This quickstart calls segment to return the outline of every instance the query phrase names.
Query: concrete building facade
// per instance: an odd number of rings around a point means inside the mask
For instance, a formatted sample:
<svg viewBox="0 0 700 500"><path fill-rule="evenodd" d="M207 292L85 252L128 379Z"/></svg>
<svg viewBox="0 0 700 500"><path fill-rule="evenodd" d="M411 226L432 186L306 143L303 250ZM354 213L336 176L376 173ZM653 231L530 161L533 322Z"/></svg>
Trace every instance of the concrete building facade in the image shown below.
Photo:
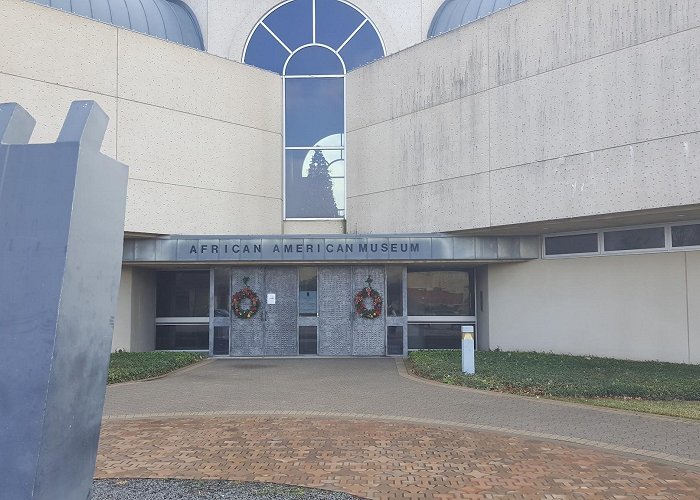
<svg viewBox="0 0 700 500"><path fill-rule="evenodd" d="M700 4L693 0L543 0L464 2L433 0L393 2L311 0L263 1L188 0L174 3L191 13L201 33L203 51L140 32L138 27L97 16L99 0L82 16L22 0L4 0L0 22L6 49L0 63L0 102L18 101L38 119L33 142L50 142L72 100L95 99L111 118L102 151L130 166L123 269L113 349L197 348L215 355L401 355L414 348L454 346L458 324L476 324L479 349L530 350L700 364L700 96ZM369 279L382 300L378 319L358 316L353 300ZM251 319L236 317L230 303L245 279L261 302ZM332 216L308 214L301 209L319 202L317 171L332 193ZM289 59L280 69L253 67L253 50ZM275 23L305 26L305 8L314 16L309 40ZM376 40L364 59L348 51L362 38ZM330 17L335 10L358 18L356 32ZM338 56L344 69L327 73L319 61ZM303 139L308 121L324 131ZM431 26L456 28L430 38ZM320 95L334 95L335 116ZM333 33L349 32L333 46ZM323 46L315 55L302 49Z"/></svg>

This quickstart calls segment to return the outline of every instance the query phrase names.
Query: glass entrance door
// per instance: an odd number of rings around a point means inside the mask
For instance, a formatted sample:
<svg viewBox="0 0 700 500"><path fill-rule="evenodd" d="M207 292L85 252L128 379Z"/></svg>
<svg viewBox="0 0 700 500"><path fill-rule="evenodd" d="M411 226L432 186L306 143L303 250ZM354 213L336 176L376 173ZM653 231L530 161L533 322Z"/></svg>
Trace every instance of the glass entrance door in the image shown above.
<svg viewBox="0 0 700 500"><path fill-rule="evenodd" d="M229 267L217 267L212 269L210 284L211 282L210 329L210 353L215 356L226 356L230 355L230 332L231 322L230 318L231 288L231 276Z"/></svg>

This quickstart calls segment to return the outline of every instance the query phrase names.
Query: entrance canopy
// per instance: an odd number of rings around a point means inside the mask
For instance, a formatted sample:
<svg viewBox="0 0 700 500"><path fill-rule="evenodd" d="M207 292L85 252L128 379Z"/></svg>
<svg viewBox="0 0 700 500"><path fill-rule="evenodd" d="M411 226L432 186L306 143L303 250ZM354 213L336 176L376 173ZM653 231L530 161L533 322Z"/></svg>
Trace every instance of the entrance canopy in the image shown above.
<svg viewBox="0 0 700 500"><path fill-rule="evenodd" d="M291 263L326 262L353 262L357 261L388 262L407 261L466 262L521 261L539 258L539 238L535 236L453 236L437 234L416 235L297 235L289 237L279 236L175 236L155 238L125 239L123 259L125 263L157 263L190 262L212 263L221 262L287 262Z"/></svg>

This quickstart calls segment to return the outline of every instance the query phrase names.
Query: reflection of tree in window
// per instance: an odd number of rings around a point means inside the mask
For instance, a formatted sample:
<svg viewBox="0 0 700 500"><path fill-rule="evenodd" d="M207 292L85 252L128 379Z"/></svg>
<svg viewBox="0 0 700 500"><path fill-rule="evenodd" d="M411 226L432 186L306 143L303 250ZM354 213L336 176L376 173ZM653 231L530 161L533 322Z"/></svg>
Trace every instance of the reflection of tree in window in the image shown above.
<svg viewBox="0 0 700 500"><path fill-rule="evenodd" d="M346 72L384 56L383 44L374 26L364 14L344 0L289 0L272 9L257 25L247 41L243 59L248 64L276 72L284 77L285 107L285 218L341 218L345 216L345 107L344 78ZM311 162L319 162L320 171L311 173ZM317 199L319 191L323 197Z"/></svg>
<svg viewBox="0 0 700 500"><path fill-rule="evenodd" d="M321 150L315 150L309 166L309 173L307 177L307 187L306 192L309 197L307 207L312 215L316 217L333 218L338 217L338 211L333 194L331 178L329 172L329 163L325 158Z"/></svg>

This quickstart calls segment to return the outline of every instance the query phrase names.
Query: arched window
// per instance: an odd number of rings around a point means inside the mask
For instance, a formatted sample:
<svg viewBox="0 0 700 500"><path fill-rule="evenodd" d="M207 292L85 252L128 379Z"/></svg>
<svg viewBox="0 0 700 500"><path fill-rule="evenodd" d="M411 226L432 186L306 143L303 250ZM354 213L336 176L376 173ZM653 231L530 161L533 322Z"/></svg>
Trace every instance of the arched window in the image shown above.
<svg viewBox="0 0 700 500"><path fill-rule="evenodd" d="M350 70L384 56L385 52L382 40L371 21L355 7L342 0L290 0L280 4L267 13L252 31L246 44L243 59L245 63L278 73L284 77L284 122L285 218L337 219L345 217L346 190L345 181L345 74Z"/></svg>

